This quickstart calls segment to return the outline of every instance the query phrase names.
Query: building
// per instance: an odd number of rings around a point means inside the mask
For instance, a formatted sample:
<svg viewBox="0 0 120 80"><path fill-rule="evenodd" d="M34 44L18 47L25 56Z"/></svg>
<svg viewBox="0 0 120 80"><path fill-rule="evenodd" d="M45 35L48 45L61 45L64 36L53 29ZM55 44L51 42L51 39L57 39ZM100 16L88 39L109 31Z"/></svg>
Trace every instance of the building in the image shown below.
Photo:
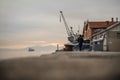
<svg viewBox="0 0 120 80"><path fill-rule="evenodd" d="M111 51L120 52L120 22L116 22L116 23L99 32L92 35L90 39L91 39L92 49L92 50L99 51Z"/></svg>
<svg viewBox="0 0 120 80"><path fill-rule="evenodd" d="M111 21L100 21L98 22L94 21L90 21L84 22L83 35L85 40L90 38L92 35L105 29L114 24L118 22L118 18L117 17L115 22L113 18L111 18Z"/></svg>

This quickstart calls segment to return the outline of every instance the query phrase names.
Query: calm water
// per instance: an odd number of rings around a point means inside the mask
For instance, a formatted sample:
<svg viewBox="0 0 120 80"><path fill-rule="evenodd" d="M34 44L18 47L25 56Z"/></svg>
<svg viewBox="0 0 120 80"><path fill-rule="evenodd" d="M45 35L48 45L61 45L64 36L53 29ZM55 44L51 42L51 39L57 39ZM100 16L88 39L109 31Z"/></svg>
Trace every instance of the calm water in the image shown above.
<svg viewBox="0 0 120 80"><path fill-rule="evenodd" d="M30 57L38 57L43 54L49 54L55 51L36 51L30 52L26 50L0 50L0 60L10 59L17 58Z"/></svg>

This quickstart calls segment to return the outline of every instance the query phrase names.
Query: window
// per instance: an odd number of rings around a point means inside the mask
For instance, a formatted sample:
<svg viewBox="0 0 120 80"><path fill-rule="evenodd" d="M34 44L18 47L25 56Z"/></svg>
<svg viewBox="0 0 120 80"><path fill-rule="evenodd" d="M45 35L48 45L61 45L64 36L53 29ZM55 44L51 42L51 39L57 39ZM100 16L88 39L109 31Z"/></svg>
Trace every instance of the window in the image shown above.
<svg viewBox="0 0 120 80"><path fill-rule="evenodd" d="M104 29L94 29L94 33L96 33L102 31Z"/></svg>
<svg viewBox="0 0 120 80"><path fill-rule="evenodd" d="M96 41L97 37L97 36L95 36L94 38Z"/></svg>
<svg viewBox="0 0 120 80"><path fill-rule="evenodd" d="M120 33L117 33L117 38L119 38L120 40Z"/></svg>
<svg viewBox="0 0 120 80"><path fill-rule="evenodd" d="M100 34L100 38L103 38L103 34Z"/></svg>

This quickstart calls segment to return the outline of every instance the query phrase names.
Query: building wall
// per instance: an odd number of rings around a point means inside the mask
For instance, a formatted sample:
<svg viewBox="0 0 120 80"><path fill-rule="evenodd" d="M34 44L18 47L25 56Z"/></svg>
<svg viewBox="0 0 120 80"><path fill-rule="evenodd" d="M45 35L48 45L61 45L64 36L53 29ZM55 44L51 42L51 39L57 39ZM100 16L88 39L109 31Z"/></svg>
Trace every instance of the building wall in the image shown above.
<svg viewBox="0 0 120 80"><path fill-rule="evenodd" d="M85 39L91 37L92 35L92 29L88 26L86 31L84 31L84 37Z"/></svg>
<svg viewBox="0 0 120 80"><path fill-rule="evenodd" d="M108 36L109 40L108 38L109 51L113 51L120 52L120 38L118 37L117 36L118 33L120 33L120 31L110 31L108 32Z"/></svg>
<svg viewBox="0 0 120 80"><path fill-rule="evenodd" d="M103 51L115 51L115 52L120 52L120 30L118 30L118 28L115 27L115 28L112 29L109 31L108 32L105 32L93 37L94 38L96 37L99 38L100 35L102 34L102 35L104 35L103 42L101 43L101 41L96 41L99 42L100 44L95 45L94 48L96 51L100 51L101 50L102 51L102 49L103 49ZM101 47L101 46L103 46ZM107 40L108 40L108 41ZM103 44L103 45L102 44ZM103 47L103 48L102 48Z"/></svg>
<svg viewBox="0 0 120 80"><path fill-rule="evenodd" d="M101 31L102 30L106 29L104 28L100 28L100 29L98 28L94 29L93 29L88 26L87 30L85 31L84 31L83 35L84 33L84 38L88 38L92 36L92 35L96 33ZM94 33L95 29L97 32L95 32ZM99 29L100 30L98 31L97 30L98 30Z"/></svg>
<svg viewBox="0 0 120 80"><path fill-rule="evenodd" d="M84 31L83 33L85 40L87 37L87 31Z"/></svg>
<svg viewBox="0 0 120 80"><path fill-rule="evenodd" d="M92 35L92 30L88 25L87 33L87 37L91 37Z"/></svg>
<svg viewBox="0 0 120 80"><path fill-rule="evenodd" d="M95 36L91 38L92 45L92 49L98 51L103 51L101 50L106 51L111 51L120 52L120 23L116 25L111 27L111 28L106 29L106 31L96 35ZM102 36L103 35L102 39L100 36ZM92 33L92 30L91 31Z"/></svg>

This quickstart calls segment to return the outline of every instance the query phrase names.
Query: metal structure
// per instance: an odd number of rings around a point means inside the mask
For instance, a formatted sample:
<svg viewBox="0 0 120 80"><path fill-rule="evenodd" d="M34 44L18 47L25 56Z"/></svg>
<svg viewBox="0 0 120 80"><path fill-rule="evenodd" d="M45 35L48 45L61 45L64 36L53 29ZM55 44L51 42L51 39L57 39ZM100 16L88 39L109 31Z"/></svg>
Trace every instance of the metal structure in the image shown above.
<svg viewBox="0 0 120 80"><path fill-rule="evenodd" d="M62 11L60 11L61 16L60 16L60 20L61 22L61 18L62 17L66 30L67 31L68 39L71 43L76 43L77 36L76 33L75 35L71 26L70 29L66 21Z"/></svg>

